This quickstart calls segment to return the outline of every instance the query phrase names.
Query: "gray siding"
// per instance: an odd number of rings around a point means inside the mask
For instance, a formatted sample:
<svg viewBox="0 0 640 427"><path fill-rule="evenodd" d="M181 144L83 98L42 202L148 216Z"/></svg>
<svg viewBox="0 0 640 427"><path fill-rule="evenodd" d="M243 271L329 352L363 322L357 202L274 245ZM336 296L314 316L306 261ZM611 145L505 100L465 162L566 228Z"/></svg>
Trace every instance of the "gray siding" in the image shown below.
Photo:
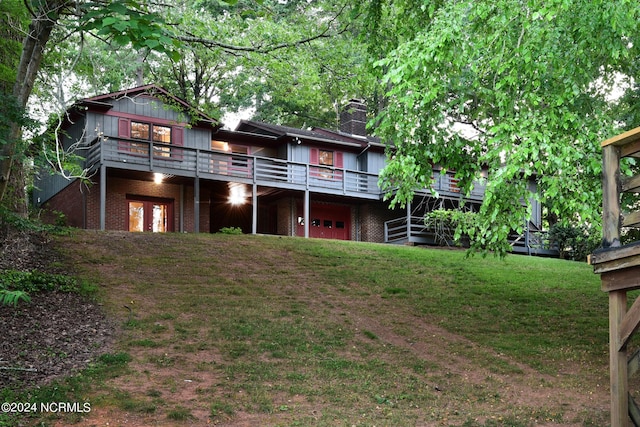
<svg viewBox="0 0 640 427"><path fill-rule="evenodd" d="M112 111L143 116L151 118L155 118L172 121L179 123L184 123L189 121L188 117L176 107L168 106L160 101L146 96L142 95L134 98L122 98L114 101Z"/></svg>
<svg viewBox="0 0 640 427"><path fill-rule="evenodd" d="M374 174L378 174L384 167L386 163L386 155L383 153L371 152L367 152L362 156L366 156L366 171Z"/></svg>
<svg viewBox="0 0 640 427"><path fill-rule="evenodd" d="M85 143L89 144L98 137L98 133L102 133L105 135L112 135L117 136L117 119L114 123L109 116L105 116L102 114L97 114L93 112L88 112L86 119L87 122L86 129Z"/></svg>
<svg viewBox="0 0 640 427"><path fill-rule="evenodd" d="M310 153L309 146L305 145L300 145L290 144L290 156L289 161L303 163L309 163Z"/></svg>
<svg viewBox="0 0 640 427"><path fill-rule="evenodd" d="M184 146L186 147L202 149L211 150L211 131L207 129L191 128L185 128L184 133Z"/></svg>

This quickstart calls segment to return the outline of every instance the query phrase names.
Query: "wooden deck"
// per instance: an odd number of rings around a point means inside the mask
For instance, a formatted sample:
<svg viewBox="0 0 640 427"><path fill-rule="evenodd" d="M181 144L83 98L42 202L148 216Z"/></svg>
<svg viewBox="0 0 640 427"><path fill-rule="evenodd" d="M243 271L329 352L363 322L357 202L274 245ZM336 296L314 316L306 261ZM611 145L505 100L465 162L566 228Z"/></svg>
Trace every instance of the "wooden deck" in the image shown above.
<svg viewBox="0 0 640 427"><path fill-rule="evenodd" d="M96 140L91 146L86 157L85 167L94 169L100 166L128 170L153 172L176 176L191 177L219 181L252 184L268 187L344 196L368 200L382 200L384 194L378 186L378 174L340 168L313 165L272 158L174 146L158 143L109 137L100 142ZM444 196L462 198L452 174L441 174L438 170L434 170L434 184L433 189ZM482 201L484 194L484 187L478 186L466 200Z"/></svg>

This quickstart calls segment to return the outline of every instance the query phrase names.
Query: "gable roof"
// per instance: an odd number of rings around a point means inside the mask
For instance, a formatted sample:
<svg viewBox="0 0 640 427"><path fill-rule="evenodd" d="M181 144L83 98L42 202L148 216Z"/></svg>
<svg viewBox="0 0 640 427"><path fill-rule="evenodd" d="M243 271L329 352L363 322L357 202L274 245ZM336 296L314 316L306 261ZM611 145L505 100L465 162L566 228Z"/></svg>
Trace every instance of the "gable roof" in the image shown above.
<svg viewBox="0 0 640 427"><path fill-rule="evenodd" d="M222 128L222 124L216 119L210 117L201 111L195 108L185 101L171 94L163 88L153 84L149 84L120 91L104 94L82 99L75 103L73 107L84 107L96 110L106 111L112 108L112 104L105 101L118 99L124 97L133 97L141 95L148 95L154 97L165 98L174 102L184 112L191 116L196 126L203 127L210 127L214 129Z"/></svg>

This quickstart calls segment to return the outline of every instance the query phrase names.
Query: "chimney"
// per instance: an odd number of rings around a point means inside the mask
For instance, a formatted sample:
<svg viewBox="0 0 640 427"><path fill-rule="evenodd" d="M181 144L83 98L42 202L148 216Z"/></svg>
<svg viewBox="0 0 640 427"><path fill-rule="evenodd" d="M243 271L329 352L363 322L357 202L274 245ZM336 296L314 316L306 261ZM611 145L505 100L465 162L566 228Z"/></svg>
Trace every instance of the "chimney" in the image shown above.
<svg viewBox="0 0 640 427"><path fill-rule="evenodd" d="M366 128L367 118L367 108L363 100L357 99L350 99L340 114L340 131L354 135L367 136Z"/></svg>

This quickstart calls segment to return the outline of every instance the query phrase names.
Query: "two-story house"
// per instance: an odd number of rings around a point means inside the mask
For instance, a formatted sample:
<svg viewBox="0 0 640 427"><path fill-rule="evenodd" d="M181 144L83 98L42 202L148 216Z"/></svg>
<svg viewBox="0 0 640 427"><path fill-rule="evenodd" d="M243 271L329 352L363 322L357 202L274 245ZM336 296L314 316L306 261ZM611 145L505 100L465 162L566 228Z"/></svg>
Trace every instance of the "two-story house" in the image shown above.
<svg viewBox="0 0 640 427"><path fill-rule="evenodd" d="M87 229L170 232L216 232L225 227L240 227L244 232L379 242L432 243L421 221L424 212L437 207L456 207L462 199L453 176L434 169L434 186L441 198L435 200L428 190L418 193L414 202L405 209L390 210L378 185L378 174L385 165L385 146L377 139L366 135L366 107L361 101L351 100L341 114L340 130L319 129L304 130L252 121L242 121L235 130L224 130L221 124L158 86L149 85L79 100L69 110L59 135L65 148L75 147L89 173L91 185L79 180L67 180L58 175L42 174L35 181L34 204L46 211L63 213L69 225ZM481 184L464 202L471 208L481 205L484 190ZM539 211L532 225L538 227Z"/></svg>

